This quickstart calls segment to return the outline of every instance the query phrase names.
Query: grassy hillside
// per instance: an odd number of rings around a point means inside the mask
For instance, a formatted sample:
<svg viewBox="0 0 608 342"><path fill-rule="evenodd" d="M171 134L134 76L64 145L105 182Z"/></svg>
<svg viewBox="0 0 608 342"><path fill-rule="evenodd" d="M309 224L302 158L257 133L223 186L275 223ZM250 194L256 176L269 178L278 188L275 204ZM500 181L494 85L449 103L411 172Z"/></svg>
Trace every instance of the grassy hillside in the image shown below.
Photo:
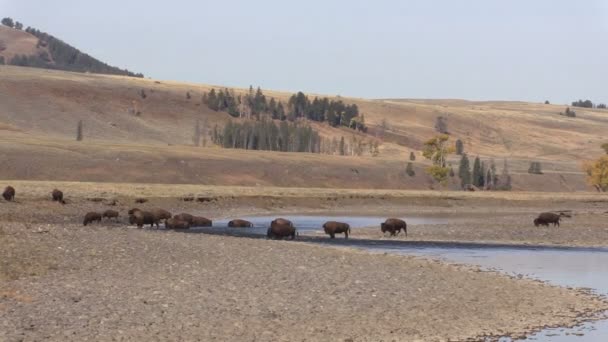
<svg viewBox="0 0 608 342"><path fill-rule="evenodd" d="M423 142L433 136L435 119L439 115L446 117L452 140L463 139L468 154L497 159L498 170L502 169L502 159L507 158L514 177L514 188L522 190L561 191L588 190L579 166L583 159L595 157L601 153L599 146L608 130L608 111L578 108L576 119L557 115L565 106L515 102L474 102L459 100L408 100L398 99L374 100L343 98L344 103L357 103L369 126L368 139L378 134L381 121L386 120L390 129L382 136L379 157L345 157L299 153L258 152L220 149L216 147L198 148L190 146L196 119L206 121L208 127L221 126L231 119L227 113L212 111L200 102L203 94L214 86L115 76L84 74L0 65L0 161L5 166L0 171L0 179L21 179L172 183L194 183L220 185L423 189L431 188L431 183L422 170L427 164L419 154L415 164L417 175L411 178L403 173L410 150L418 153ZM326 137L352 137L354 130L312 123ZM542 161L545 175L529 175L526 171L531 160ZM291 93L264 90L265 95L286 102ZM85 141L75 142L76 126L79 120L83 120ZM458 179L454 179L446 188L457 188ZM453 155L451 162L457 167L458 157Z"/></svg>
<svg viewBox="0 0 608 342"><path fill-rule="evenodd" d="M0 25L0 60L4 61L4 64L70 71L81 72L85 72L140 77L144 76L141 74L136 74L132 72L108 65L79 50L50 34L29 27L24 30L14 28L2 25Z"/></svg>

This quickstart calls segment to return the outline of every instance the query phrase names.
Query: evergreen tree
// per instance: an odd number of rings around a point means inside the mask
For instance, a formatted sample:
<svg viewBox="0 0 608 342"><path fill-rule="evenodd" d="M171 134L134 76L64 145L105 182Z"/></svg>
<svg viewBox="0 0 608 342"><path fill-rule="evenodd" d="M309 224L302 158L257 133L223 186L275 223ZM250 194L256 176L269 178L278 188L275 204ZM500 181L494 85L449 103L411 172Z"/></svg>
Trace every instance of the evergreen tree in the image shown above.
<svg viewBox="0 0 608 342"><path fill-rule="evenodd" d="M463 142L459 139L455 141L456 154L458 155L462 155L464 152L464 146Z"/></svg>
<svg viewBox="0 0 608 342"><path fill-rule="evenodd" d="M415 172L413 167L413 163L412 162L408 162L406 168L406 174L411 177L415 176Z"/></svg>
<svg viewBox="0 0 608 342"><path fill-rule="evenodd" d="M6 17L4 18L3 18L1 22L3 26L4 25L12 28L14 27L14 23L12 19L13 18Z"/></svg>
<svg viewBox="0 0 608 342"><path fill-rule="evenodd" d="M536 161L532 161L534 162L531 162L528 171L528 173L533 174L542 174L542 170L541 163Z"/></svg>
<svg viewBox="0 0 608 342"><path fill-rule="evenodd" d="M416 159L416 157L413 151L411 152L410 153L409 160L411 161L415 161Z"/></svg>
<svg viewBox="0 0 608 342"><path fill-rule="evenodd" d="M76 139L78 141L82 141L83 139L83 121L81 120L79 120L77 124L77 128Z"/></svg>
<svg viewBox="0 0 608 342"><path fill-rule="evenodd" d="M435 129L438 133L445 134L449 134L448 131L447 119L446 118L442 116L438 116L436 119L435 125Z"/></svg>
<svg viewBox="0 0 608 342"><path fill-rule="evenodd" d="M461 187L464 189L466 185L471 184L471 176L470 163L467 155L466 153L462 155L459 166L458 175L461 180Z"/></svg>
<svg viewBox="0 0 608 342"><path fill-rule="evenodd" d="M455 173L451 164L449 165L450 167L449 176L452 177L456 176L455 175Z"/></svg>
<svg viewBox="0 0 608 342"><path fill-rule="evenodd" d="M478 187L482 186L480 181L482 181L484 174L483 176L483 171L481 167L481 163L479 157L476 157L474 162L472 178L472 184L477 187Z"/></svg>
<svg viewBox="0 0 608 342"><path fill-rule="evenodd" d="M345 141L343 136L342 136L339 143L339 153L342 157L343 156L346 154L345 147Z"/></svg>

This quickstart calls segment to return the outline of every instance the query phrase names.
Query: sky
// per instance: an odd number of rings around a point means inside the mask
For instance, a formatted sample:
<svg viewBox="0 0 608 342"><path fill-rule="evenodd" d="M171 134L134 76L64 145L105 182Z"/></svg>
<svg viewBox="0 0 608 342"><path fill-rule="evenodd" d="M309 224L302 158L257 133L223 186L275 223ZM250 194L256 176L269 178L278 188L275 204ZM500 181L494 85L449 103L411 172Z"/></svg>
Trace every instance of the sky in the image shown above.
<svg viewBox="0 0 608 342"><path fill-rule="evenodd" d="M458 98L474 100L518 100L539 102L568 103L579 98L608 103L608 0L503 0L404 0L350 1L312 0L300 1L278 0L239 1L235 0L167 1L111 0L97 1L75 0L0 0L0 17L8 16L29 26L48 32L100 60L154 78L238 87L259 86L266 89L371 98Z"/></svg>

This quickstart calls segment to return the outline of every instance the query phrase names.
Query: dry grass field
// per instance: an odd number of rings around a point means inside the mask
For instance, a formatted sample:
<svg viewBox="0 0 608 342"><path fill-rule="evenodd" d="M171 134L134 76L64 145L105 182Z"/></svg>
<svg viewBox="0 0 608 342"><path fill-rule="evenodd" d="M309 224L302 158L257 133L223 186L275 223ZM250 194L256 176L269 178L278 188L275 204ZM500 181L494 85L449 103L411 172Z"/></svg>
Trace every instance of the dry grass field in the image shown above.
<svg viewBox="0 0 608 342"><path fill-rule="evenodd" d="M463 139L467 153L487 160L494 158L500 171L503 159L508 159L515 190L548 191L589 191L579 166L582 161L599 155L608 125L608 111L578 108L576 119L557 115L565 106L515 102L473 102L461 100L374 100L342 98L345 102L358 104L370 128L369 140L374 139L382 120L389 122L389 129L381 139L380 156L346 157L300 153L293 154L220 149L216 147L194 148L191 142L195 120L206 121L208 129L221 126L231 118L225 113L212 111L201 103L201 94L215 86L123 77L75 73L0 65L0 161L4 166L0 171L0 178L9 179L162 183L184 183L220 185L345 188L426 189L458 189L458 180L454 179L445 187L434 186L424 172L427 163L420 154L422 143L434 135L434 120L439 115L446 116L452 141ZM326 137L353 137L353 131L312 123ZM406 176L404 170L410 150L417 153L415 178ZM542 161L544 175L528 175L527 169L531 160ZM84 124L84 142L75 142L76 125L80 119ZM288 101L289 93L265 90L266 96ZM457 168L458 156L452 156L449 161ZM140 95L142 90L147 94L144 100Z"/></svg>

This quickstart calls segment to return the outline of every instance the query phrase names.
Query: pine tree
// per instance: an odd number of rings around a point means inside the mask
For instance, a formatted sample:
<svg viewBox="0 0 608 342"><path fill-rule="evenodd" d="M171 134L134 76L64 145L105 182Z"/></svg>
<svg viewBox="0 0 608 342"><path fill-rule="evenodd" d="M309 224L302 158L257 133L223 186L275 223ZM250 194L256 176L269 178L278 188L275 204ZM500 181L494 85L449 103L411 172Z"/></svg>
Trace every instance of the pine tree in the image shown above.
<svg viewBox="0 0 608 342"><path fill-rule="evenodd" d="M481 163L479 157L476 157L474 162L472 178L472 184L477 187L483 186L479 183L481 183L484 175L483 176L483 171L481 167Z"/></svg>
<svg viewBox="0 0 608 342"><path fill-rule="evenodd" d="M532 161L534 162L531 162L528 171L528 173L533 174L542 174L542 170L541 163L536 161Z"/></svg>
<svg viewBox="0 0 608 342"><path fill-rule="evenodd" d="M466 185L470 184L471 182L471 176L470 163L467 154L463 154L460 161L458 173L459 177L461 180L461 187L464 189Z"/></svg>
<svg viewBox="0 0 608 342"><path fill-rule="evenodd" d="M411 161L415 161L416 160L416 156L415 156L414 152L410 152L409 160Z"/></svg>
<svg viewBox="0 0 608 342"><path fill-rule="evenodd" d="M455 173L451 164L450 163L450 168L449 175L450 177L454 177L455 175Z"/></svg>
<svg viewBox="0 0 608 342"><path fill-rule="evenodd" d="M408 162L406 168L406 174L411 177L415 176L415 172L413 167L413 163L412 162Z"/></svg>
<svg viewBox="0 0 608 342"><path fill-rule="evenodd" d="M455 141L456 154L458 155L462 155L464 152L464 146L463 142L459 139Z"/></svg>
<svg viewBox="0 0 608 342"><path fill-rule="evenodd" d="M77 128L76 139L78 141L82 141L83 139L83 121L81 120L79 120L77 124Z"/></svg>
<svg viewBox="0 0 608 342"><path fill-rule="evenodd" d="M339 154L342 156L346 155L345 145L345 141L343 136L342 136L339 143Z"/></svg>

